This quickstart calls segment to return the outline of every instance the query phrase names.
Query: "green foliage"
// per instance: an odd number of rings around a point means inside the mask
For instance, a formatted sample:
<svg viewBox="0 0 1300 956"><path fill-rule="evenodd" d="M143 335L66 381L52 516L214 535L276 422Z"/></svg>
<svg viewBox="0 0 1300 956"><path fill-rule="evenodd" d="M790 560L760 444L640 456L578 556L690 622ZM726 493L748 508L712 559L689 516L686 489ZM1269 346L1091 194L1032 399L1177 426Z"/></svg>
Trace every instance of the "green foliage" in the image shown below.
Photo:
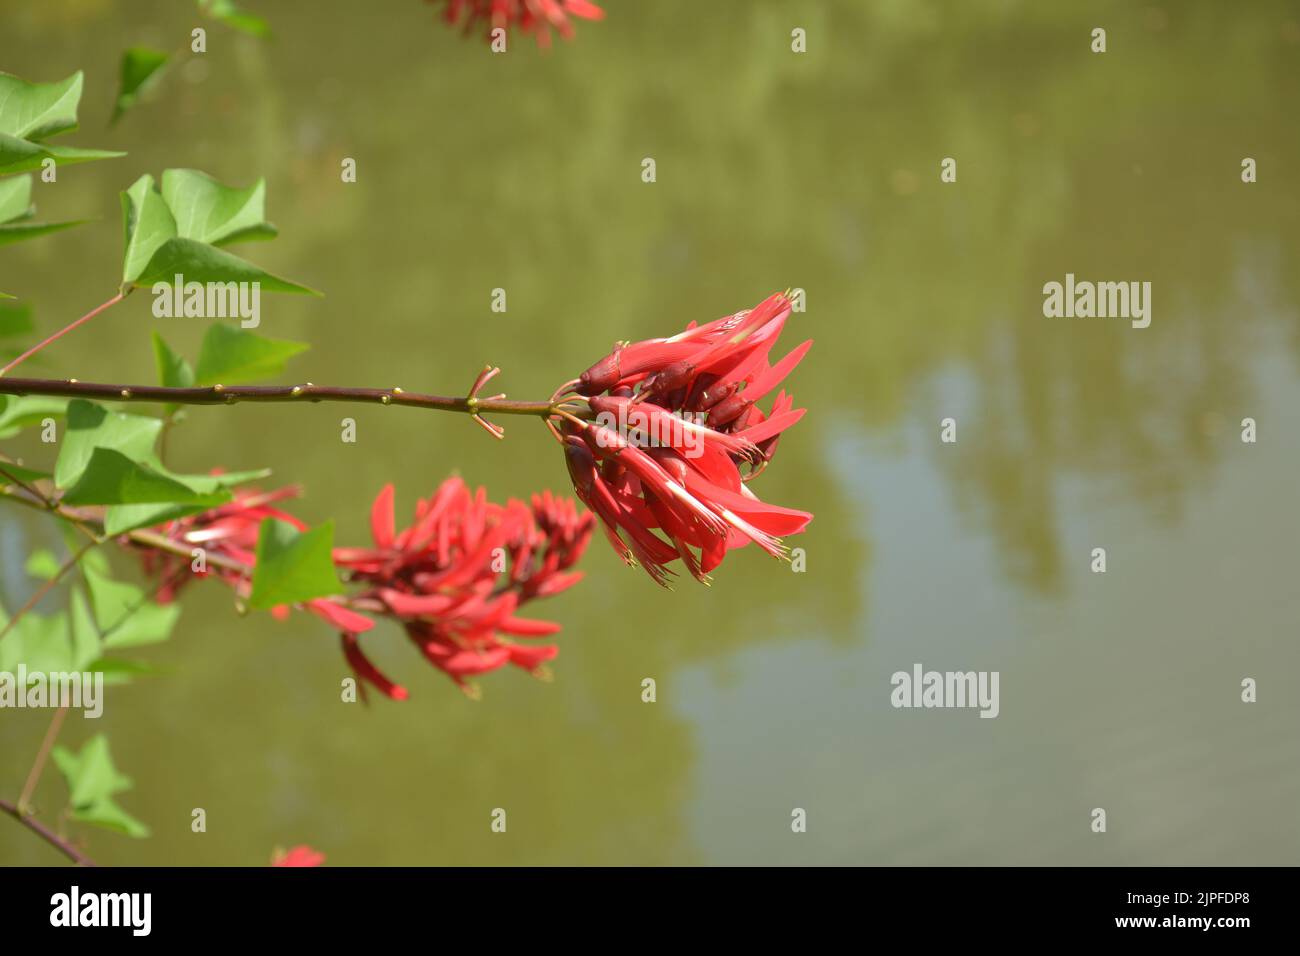
<svg viewBox="0 0 1300 956"><path fill-rule="evenodd" d="M72 488L82 477L96 449L112 449L133 462L152 458L154 444L163 425L160 419L109 410L98 404L81 399L73 399L67 405L67 425L54 471L55 483L60 488Z"/></svg>
<svg viewBox="0 0 1300 956"><path fill-rule="evenodd" d="M67 784L73 819L119 832L134 837L149 836L149 830L144 824L132 817L114 801L113 796L130 789L133 784L129 778L117 771L112 760L106 736L99 734L88 741L77 755L62 746L55 747L52 755Z"/></svg>
<svg viewBox="0 0 1300 956"><path fill-rule="evenodd" d="M56 419L64 416L68 400L41 396L2 396L0 400L0 440L11 437L27 426L38 424L47 417Z"/></svg>
<svg viewBox="0 0 1300 956"><path fill-rule="evenodd" d="M40 168L44 159L53 158L59 166L120 156L124 153L59 146L44 142L49 138L75 129L77 125L77 110L82 92L83 74L79 71L63 81L45 84L27 82L6 73L0 73L0 176Z"/></svg>
<svg viewBox="0 0 1300 956"><path fill-rule="evenodd" d="M309 348L305 343L261 337L243 330L224 325L211 325L206 333L201 345L194 379L197 385L239 384L275 376L281 374L288 359Z"/></svg>
<svg viewBox="0 0 1300 956"><path fill-rule="evenodd" d="M259 282L263 290L320 295L314 290L275 276L219 247L230 243L275 237L276 229L264 219L265 182L261 180L247 189L230 188L195 170L173 169L164 171L159 193L151 176L144 175L122 194L124 230L123 286L150 286L157 282L172 283L176 275L195 282Z"/></svg>
<svg viewBox="0 0 1300 956"><path fill-rule="evenodd" d="M110 124L115 124L127 110L133 107L138 97L156 84L161 75L160 71L170 59L166 53L143 47L134 47L126 50L123 54L119 70L119 89Z"/></svg>
<svg viewBox="0 0 1300 956"><path fill-rule="evenodd" d="M0 180L0 246L41 236L78 225L85 220L56 223L37 223L28 221L34 214L34 208L31 203L32 176L28 175Z"/></svg>
<svg viewBox="0 0 1300 956"><path fill-rule="evenodd" d="M266 37L270 34L269 25L263 19L238 7L232 0L198 0L199 10L237 30L253 36Z"/></svg>
<svg viewBox="0 0 1300 956"><path fill-rule="evenodd" d="M333 537L333 522L327 522L310 531L300 532L288 523L267 517L260 526L249 606L255 609L264 609L283 604L291 604L338 593L341 588L332 559Z"/></svg>
<svg viewBox="0 0 1300 956"><path fill-rule="evenodd" d="M25 304L0 303L0 357L6 359L13 358L24 350L25 346L18 344L13 340L23 343L35 328L31 319L31 307ZM4 408L4 403L0 401L0 409ZM2 187L4 181L0 181ZM6 298L1 294L0 298Z"/></svg>
<svg viewBox="0 0 1300 956"><path fill-rule="evenodd" d="M195 508L209 508L229 500L229 494L202 494L183 483L111 449L99 447L95 449L80 478L64 495L63 502L69 505L105 505L182 504ZM128 528L118 526L110 527L106 521L105 531L110 534L120 533Z"/></svg>
<svg viewBox="0 0 1300 956"><path fill-rule="evenodd" d="M82 572L88 588L95 623L106 650L158 643L169 639L181 609L175 604L160 605L152 601L148 594L133 584L113 579L107 561L101 553L91 552L82 560Z"/></svg>

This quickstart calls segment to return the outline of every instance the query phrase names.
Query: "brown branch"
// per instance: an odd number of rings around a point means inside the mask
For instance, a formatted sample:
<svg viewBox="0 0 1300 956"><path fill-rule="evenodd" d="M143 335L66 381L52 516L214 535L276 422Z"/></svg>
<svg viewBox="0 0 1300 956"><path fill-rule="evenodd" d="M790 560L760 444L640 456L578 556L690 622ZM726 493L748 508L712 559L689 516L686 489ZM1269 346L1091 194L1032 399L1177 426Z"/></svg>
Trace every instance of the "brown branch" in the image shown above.
<svg viewBox="0 0 1300 956"><path fill-rule="evenodd" d="M78 865L92 867L97 865L70 842L60 836L32 815L24 813L15 805L0 798L0 811L10 816L35 833Z"/></svg>

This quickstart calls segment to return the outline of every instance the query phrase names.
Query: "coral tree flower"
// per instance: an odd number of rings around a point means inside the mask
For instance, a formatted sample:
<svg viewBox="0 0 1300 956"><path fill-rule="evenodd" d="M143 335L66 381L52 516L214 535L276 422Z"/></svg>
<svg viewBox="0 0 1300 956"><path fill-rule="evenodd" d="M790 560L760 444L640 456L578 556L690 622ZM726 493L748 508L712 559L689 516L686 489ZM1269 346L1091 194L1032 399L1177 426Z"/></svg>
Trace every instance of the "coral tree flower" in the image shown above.
<svg viewBox="0 0 1300 956"><path fill-rule="evenodd" d="M667 565L680 558L692 576L705 583L729 550L752 543L777 558L788 557L781 537L803 531L812 514L762 502L747 485L771 462L780 435L804 415L786 392L780 391L766 412L757 405L799 364L813 342L807 340L773 364L770 353L792 310L785 294L774 294L755 307L669 337L622 344L557 392L555 399L574 394L586 402L587 410L576 414L569 398L559 433L576 494L600 519L608 539L627 564L640 564L656 582L666 585L673 572Z"/></svg>
<svg viewBox="0 0 1300 956"><path fill-rule="evenodd" d="M417 503L413 524L398 532L394 526L392 485L386 486L375 500L370 518L374 547L335 549L334 562L368 587L357 598L378 603L387 615L399 620L422 655L465 689L467 678L511 664L535 673L559 652L555 645L535 642L560 631L558 624L517 614L527 601L560 593L579 581L582 573L571 570L588 543L595 521L589 513L579 515L572 501L544 493L533 496L529 505L513 498L503 505L488 502L484 488L473 492L461 479L452 476L432 496ZM344 653L360 679L392 697L406 696L365 658L353 633L343 633Z"/></svg>
<svg viewBox="0 0 1300 956"><path fill-rule="evenodd" d="M574 567L590 539L595 517L578 513L573 501L544 492L533 496L529 504L512 499L503 505L488 502L484 488L472 492L458 476L444 481L431 497L417 503L414 524L398 533L394 527L392 484L381 490L371 509L372 548L335 548L334 565L364 589L347 597L326 597L307 601L301 606L340 632L343 654L364 689L370 685L392 699L405 699L407 691L380 672L361 650L358 636L374 627L373 615L397 620L425 658L470 693L467 678L511 664L542 676L544 663L558 654L556 645L536 641L561 630L554 622L520 616L517 612L526 602L560 593L582 579ZM306 531L306 525L276 505L298 493L291 487L269 492L239 491L231 502L205 512L173 520L152 529L181 553L143 546L140 553L145 570L160 581L155 599L167 604L193 576L214 575L227 583L241 599L250 595L260 522L271 516ZM206 550L206 571L193 574L188 553L197 546ZM289 615L288 606L271 611L277 618Z"/></svg>
<svg viewBox="0 0 1300 956"><path fill-rule="evenodd" d="M570 17L592 20L604 19L604 10L588 0L428 0L433 3L445 3L443 18L451 25L463 24L467 33L481 27L490 35L490 31L499 28L506 30L518 29L522 33L535 35L539 46L550 46L552 28L566 39L571 39L575 32Z"/></svg>
<svg viewBox="0 0 1300 956"><path fill-rule="evenodd" d="M286 851L278 848L273 853L271 865L275 867L314 867L322 865L326 858L324 854L306 845L298 845Z"/></svg>

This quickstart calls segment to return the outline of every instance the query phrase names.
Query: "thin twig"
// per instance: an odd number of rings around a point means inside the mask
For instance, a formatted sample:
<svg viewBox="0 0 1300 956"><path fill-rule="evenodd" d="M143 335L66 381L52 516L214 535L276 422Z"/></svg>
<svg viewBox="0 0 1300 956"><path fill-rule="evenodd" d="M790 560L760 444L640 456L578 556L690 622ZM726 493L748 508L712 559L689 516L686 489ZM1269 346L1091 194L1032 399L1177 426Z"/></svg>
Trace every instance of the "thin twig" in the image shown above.
<svg viewBox="0 0 1300 956"><path fill-rule="evenodd" d="M32 815L24 813L11 803L0 798L0 811L10 816L35 833L78 865L92 867L97 865L79 850L68 840L60 836Z"/></svg>

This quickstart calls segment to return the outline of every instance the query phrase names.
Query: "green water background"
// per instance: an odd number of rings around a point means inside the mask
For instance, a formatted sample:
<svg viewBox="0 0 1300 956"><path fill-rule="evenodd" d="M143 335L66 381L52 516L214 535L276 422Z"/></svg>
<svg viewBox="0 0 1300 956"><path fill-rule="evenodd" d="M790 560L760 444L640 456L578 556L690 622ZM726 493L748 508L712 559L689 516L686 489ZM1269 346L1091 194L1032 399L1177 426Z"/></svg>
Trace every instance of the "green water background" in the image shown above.
<svg viewBox="0 0 1300 956"><path fill-rule="evenodd" d="M62 739L73 746L103 729L135 787L120 802L155 831L147 841L85 831L101 863L263 864L274 845L314 844L335 864L993 863L1294 864L1300 854L1300 671L1296 488L1300 415L1300 132L1295 124L1300 18L1293 3L622 2L546 56L520 41L503 57L446 29L423 3L256 2L277 35L262 43L208 22L208 53L168 76L153 97L108 131L119 54L130 45L177 48L200 21L187 3L7 0L0 16L0 69L43 81L86 70L81 128L66 143L129 150L127 158L65 169L34 192L43 219L97 217L77 230L0 251L0 286L33 302L39 330L54 330L113 292L122 252L117 193L142 173L189 165L238 185L264 175L279 240L242 249L262 266L326 291L325 300L265 295L261 333L311 342L289 379L457 392L489 361L512 398L543 398L621 339L651 337L743 308L788 285L808 290L786 338L817 342L789 385L809 412L755 488L764 498L815 512L802 575L746 551L730 557L710 590L685 583L669 596L594 542L584 583L544 609L564 626L552 684L513 670L486 677L482 702L469 702L386 626L367 645L412 698L367 709L338 702L344 668L334 636L311 616L238 618L223 587L193 587L174 640L146 655L170 673L111 693L102 721L68 720ZM394 480L401 514L454 469L498 498L567 485L561 457L540 425L510 420L501 445L464 420L406 409L324 406L195 409L169 442L175 469L274 467L276 480L306 487L296 512L311 523L335 518L340 543L364 543L370 498ZM58 345L40 372L111 381L151 381L150 329L193 356L205 323L154 318L142 293ZM931 669L1001 671L1001 715L891 709L889 676L918 662ZM1041 287L1065 277L1153 282L1153 324L1043 318ZM56 540L45 523L0 511L0 587L9 608L31 593L23 556ZM0 713L0 795L17 796L49 714ZM60 857L16 825L0 823L0 863L57 863ZM57 813L64 787L51 770L37 801ZM958 443L939 444L939 419L958 419ZM1259 703L1239 702L1242 677L1259 680ZM1108 53L1089 52L1092 27L1108 28ZM358 443L339 442L341 416L357 419ZM1259 183L1240 182L1242 157L1259 161ZM1108 833L1089 831L1091 808L1108 810ZM1088 572L1096 546L1108 548L1108 573ZM1259 421L1258 444L1239 441L1245 416ZM938 181L945 156L958 158L958 182ZM357 159L357 183L338 181L343 157ZM789 51L793 27L807 30L808 53ZM658 703L641 703L642 678L658 681ZM791 833L793 807L807 809L808 833ZM508 810L508 833L489 830L494 807ZM488 309L495 287L508 290L508 313ZM194 807L207 810L208 833L190 832ZM657 160L657 183L640 181L642 158Z"/></svg>

